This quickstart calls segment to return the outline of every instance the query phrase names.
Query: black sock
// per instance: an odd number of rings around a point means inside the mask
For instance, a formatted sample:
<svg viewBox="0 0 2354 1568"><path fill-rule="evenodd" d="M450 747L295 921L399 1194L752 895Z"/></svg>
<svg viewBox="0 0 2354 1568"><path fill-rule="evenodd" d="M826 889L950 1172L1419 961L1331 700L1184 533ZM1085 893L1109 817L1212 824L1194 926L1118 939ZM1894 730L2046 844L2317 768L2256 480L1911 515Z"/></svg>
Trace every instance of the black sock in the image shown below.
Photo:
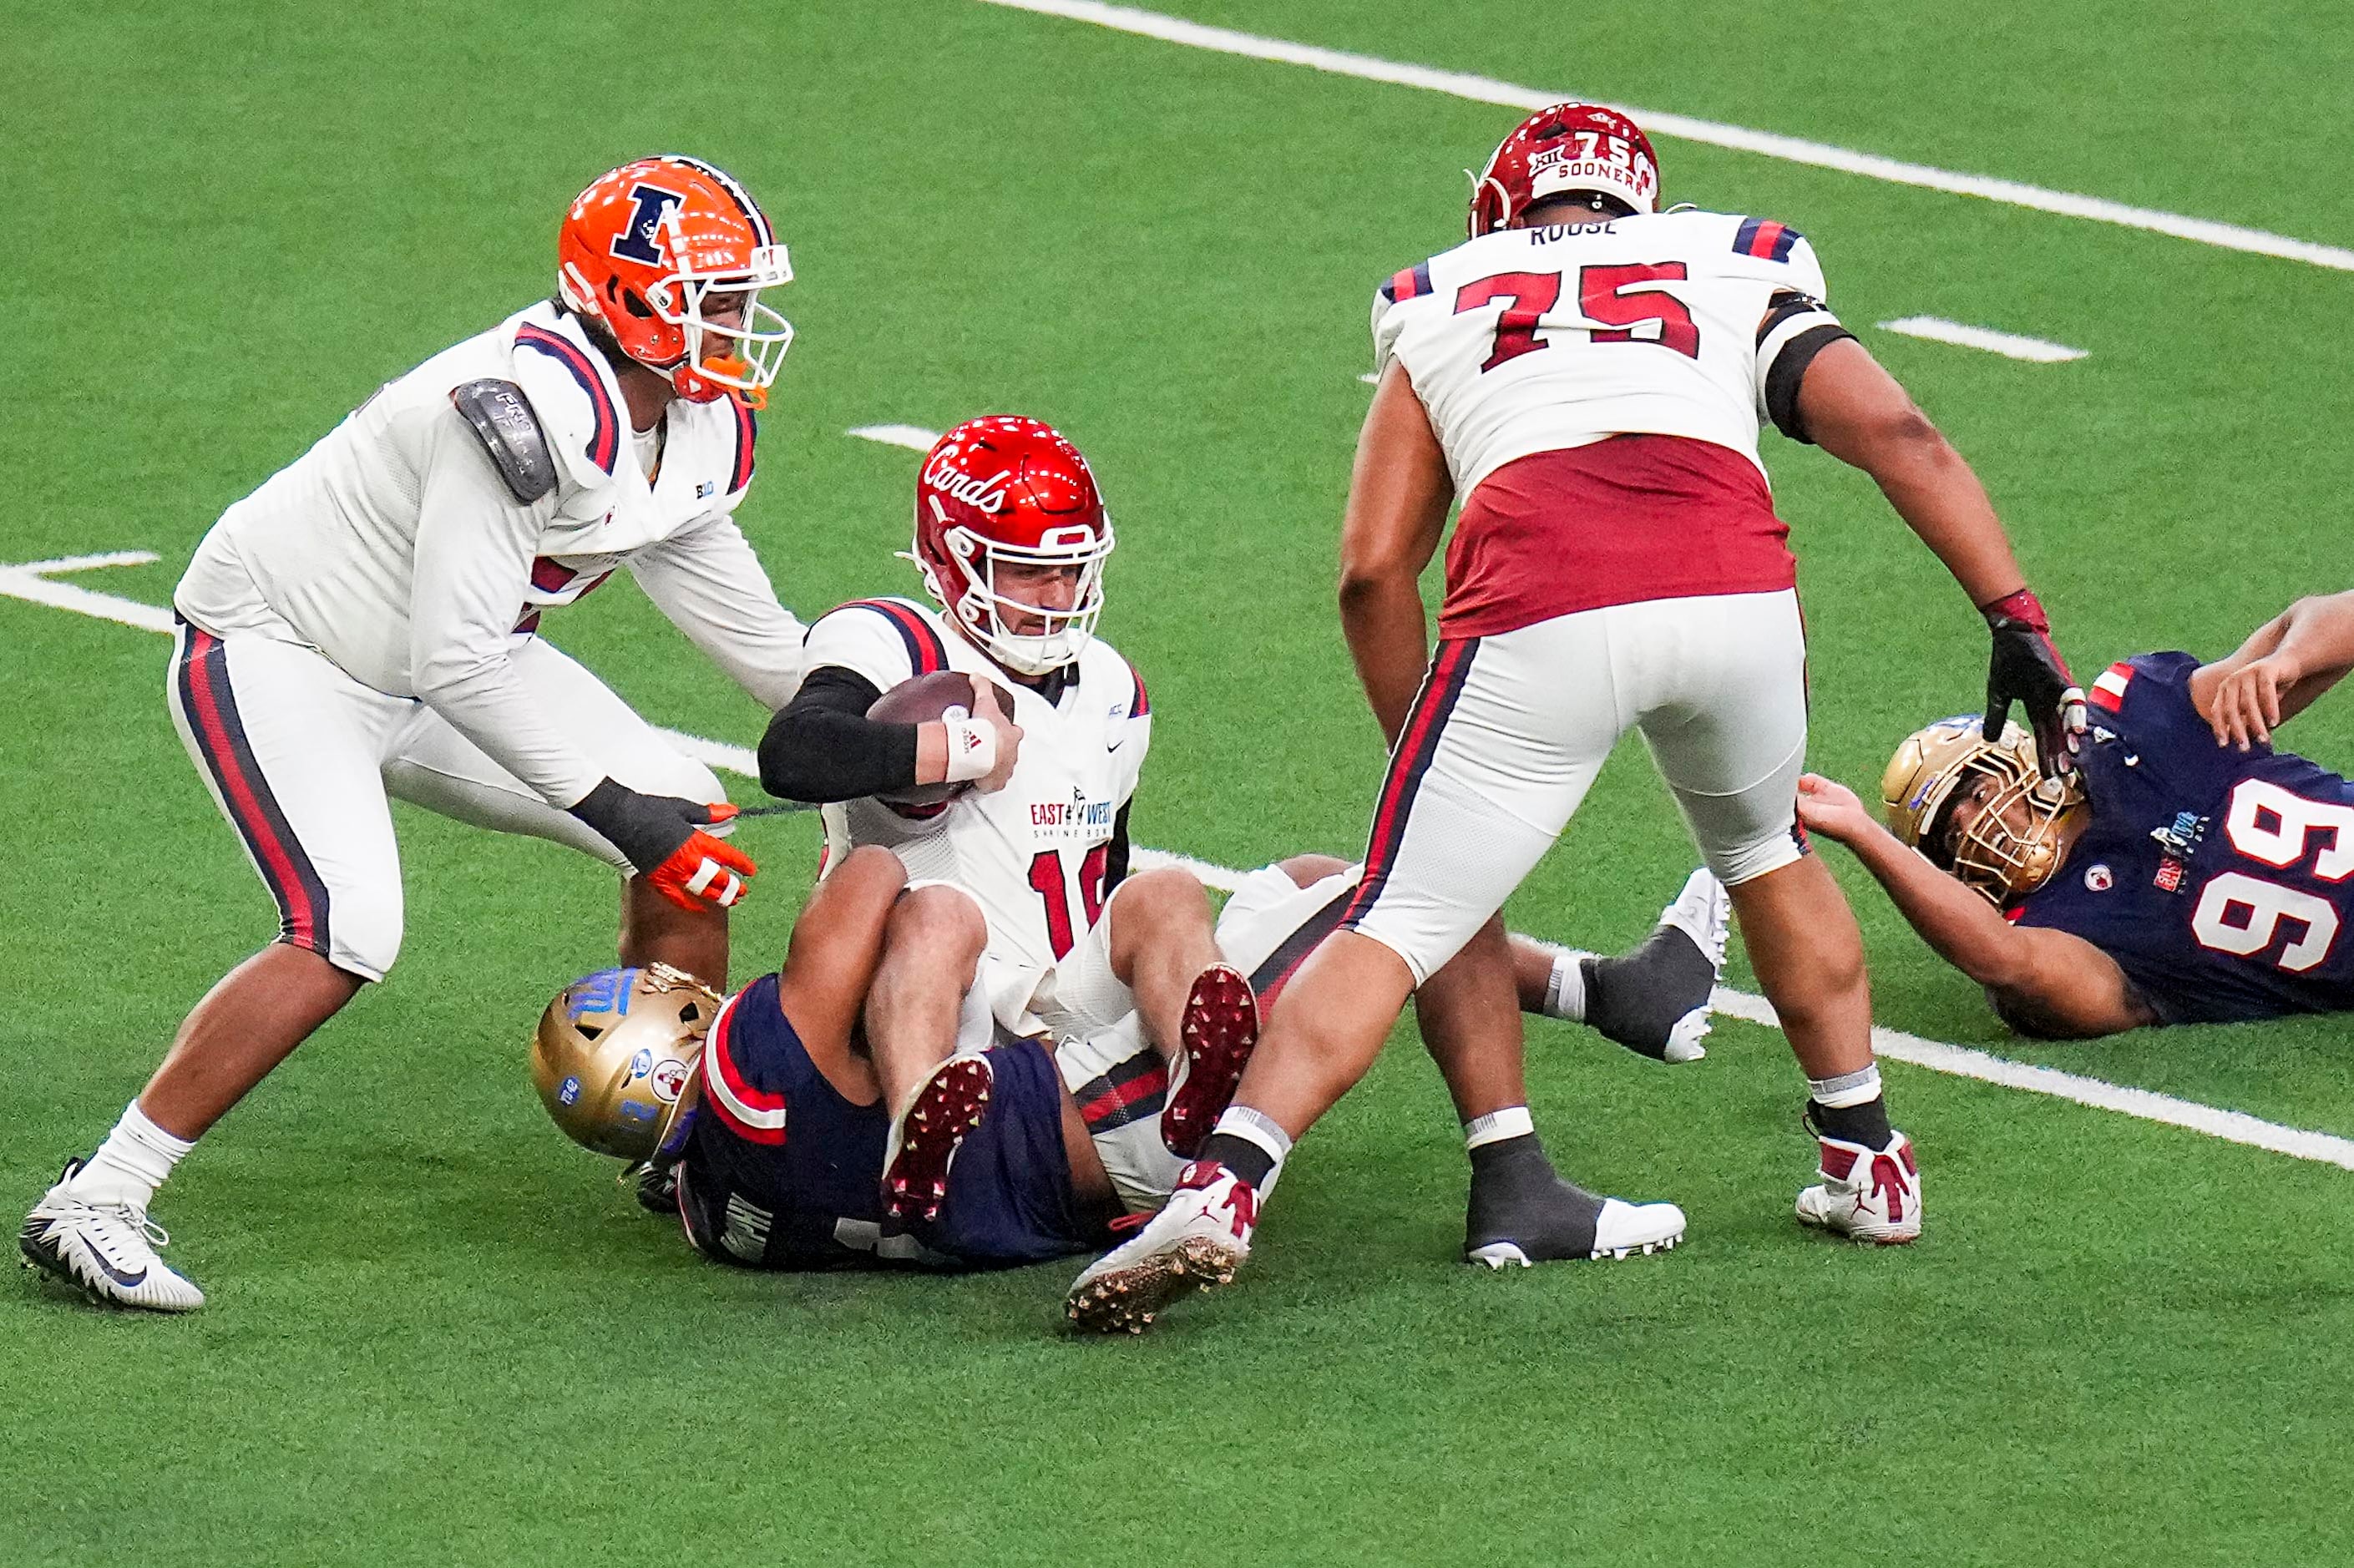
<svg viewBox="0 0 2354 1568"><path fill-rule="evenodd" d="M1223 1165L1239 1179L1255 1189L1262 1187L1276 1163L1274 1158L1257 1143L1235 1135L1214 1131L1203 1142L1197 1159Z"/></svg>
<svg viewBox="0 0 2354 1568"><path fill-rule="evenodd" d="M1808 1107L1815 1128L1829 1137L1862 1146L1876 1152L1886 1149L1894 1137L1882 1097L1877 1096L1860 1105L1833 1108L1810 1099Z"/></svg>

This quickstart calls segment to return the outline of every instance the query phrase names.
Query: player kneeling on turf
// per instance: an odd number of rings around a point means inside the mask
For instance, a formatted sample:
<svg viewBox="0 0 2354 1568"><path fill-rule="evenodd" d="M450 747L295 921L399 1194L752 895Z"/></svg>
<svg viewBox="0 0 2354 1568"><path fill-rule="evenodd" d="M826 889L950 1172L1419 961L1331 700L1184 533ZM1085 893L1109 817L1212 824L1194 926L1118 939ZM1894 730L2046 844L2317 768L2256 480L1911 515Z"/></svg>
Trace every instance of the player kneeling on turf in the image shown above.
<svg viewBox="0 0 2354 1568"><path fill-rule="evenodd" d="M176 1312L202 1305L203 1292L161 1261L147 1204L192 1143L330 1017L393 966L403 938L403 897L390 796L479 826L549 839L602 861L624 876L620 954L631 964L663 960L725 984L727 915L756 867L720 838L732 810L709 768L680 753L590 673L535 635L544 612L573 603L624 567L668 617L767 708L785 704L800 680L801 626L784 608L732 517L754 474L755 419L791 330L758 296L792 275L766 217L737 181L697 159L642 159L602 175L571 205L557 234L558 292L388 382L305 454L223 515L198 547L174 596L179 620L168 697L183 742L279 906L278 940L231 971L190 1012L164 1062L90 1160L75 1160L27 1217L19 1242L27 1261L109 1303Z"/></svg>

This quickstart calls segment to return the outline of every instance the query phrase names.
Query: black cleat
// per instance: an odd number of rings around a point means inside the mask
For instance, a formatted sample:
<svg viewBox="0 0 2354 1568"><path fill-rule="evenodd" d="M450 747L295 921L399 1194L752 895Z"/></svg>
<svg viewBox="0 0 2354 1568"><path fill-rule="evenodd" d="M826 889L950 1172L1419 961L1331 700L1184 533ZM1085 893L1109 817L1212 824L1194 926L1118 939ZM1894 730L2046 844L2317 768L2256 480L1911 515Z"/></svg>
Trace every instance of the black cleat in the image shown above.
<svg viewBox="0 0 2354 1568"><path fill-rule="evenodd" d="M1558 1176L1533 1134L1473 1151L1474 1171L1467 1219L1465 1260L1496 1268L1553 1261L1617 1258L1670 1249L1682 1238L1686 1221L1681 1210L1671 1203L1633 1204L1593 1194Z"/></svg>

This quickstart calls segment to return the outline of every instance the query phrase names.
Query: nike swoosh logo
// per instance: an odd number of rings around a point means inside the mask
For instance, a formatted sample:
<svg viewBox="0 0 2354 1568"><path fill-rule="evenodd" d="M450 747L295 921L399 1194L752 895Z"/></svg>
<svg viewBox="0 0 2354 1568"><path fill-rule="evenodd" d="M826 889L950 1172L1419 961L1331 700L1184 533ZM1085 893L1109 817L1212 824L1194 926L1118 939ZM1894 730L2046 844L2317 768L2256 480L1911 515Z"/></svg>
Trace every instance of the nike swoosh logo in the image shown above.
<svg viewBox="0 0 2354 1568"><path fill-rule="evenodd" d="M117 1269L103 1258L92 1254L100 1269L119 1287L127 1290L136 1288L145 1283L149 1273L143 1269L135 1275L127 1275Z"/></svg>
<svg viewBox="0 0 2354 1568"><path fill-rule="evenodd" d="M94 1246L84 1241L81 1249L101 1272L118 1286L125 1289L135 1289L148 1279L148 1270L143 1268L135 1274L126 1274L116 1267Z"/></svg>

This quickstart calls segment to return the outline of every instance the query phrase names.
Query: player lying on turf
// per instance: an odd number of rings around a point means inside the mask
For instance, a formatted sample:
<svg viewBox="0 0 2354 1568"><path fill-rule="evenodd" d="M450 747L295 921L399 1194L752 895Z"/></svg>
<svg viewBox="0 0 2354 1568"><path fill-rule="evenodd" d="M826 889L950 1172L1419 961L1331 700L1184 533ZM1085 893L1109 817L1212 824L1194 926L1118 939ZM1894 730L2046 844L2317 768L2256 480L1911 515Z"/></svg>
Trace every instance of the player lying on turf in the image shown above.
<svg viewBox="0 0 2354 1568"><path fill-rule="evenodd" d="M534 1046L534 1070L545 1104L569 1137L598 1152L658 1163L639 1192L649 1207L675 1206L695 1246L716 1260L778 1269L862 1266L894 1261L960 1267L1019 1263L1091 1251L1108 1244L1121 1218L1159 1207L1182 1164L1162 1126L1173 1062L1150 1047L1134 1014L1085 1039L1014 1041L990 1047L995 1091L973 1123L960 1131L944 1197L931 1213L894 1220L882 1199L887 1124L879 1081L857 1035L861 995L871 982L905 870L889 852L871 846L853 851L819 886L796 925L786 963L726 1003L675 974L605 971L569 987L547 1011ZM1686 1059L1695 1053L1724 938L1723 891L1699 873L1643 944L1617 959L1575 960L1606 1033L1644 1054ZM1466 1257L1495 1266L1590 1255L1594 1240L1587 1201L1518 1139L1481 1136L1476 1126ZM1251 874L1225 905L1217 939L1270 995L1341 914L1358 869L1327 856L1300 856ZM1432 978L1416 1000L1424 1035L1461 1107L1492 1092L1478 1076L1518 1068L1519 1015L1485 1010L1469 971L1490 955L1473 952ZM1526 1011L1562 1012L1554 951L1516 937L1510 950Z"/></svg>
<svg viewBox="0 0 2354 1568"><path fill-rule="evenodd" d="M19 1243L27 1260L108 1302L171 1312L196 1308L204 1295L155 1255L164 1236L145 1217L153 1195L196 1139L398 956L404 896L388 796L494 830L546 837L603 861L623 875L620 956L632 964L662 959L725 985L726 915L755 867L711 832L732 812L711 769L676 751L591 673L534 635L544 611L576 601L622 567L697 646L771 710L797 689L801 635L731 517L754 473L754 420L791 333L759 294L791 278L785 249L743 187L709 164L663 156L613 169L581 193L559 227L557 293L385 384L360 409L216 523L175 591L178 630L168 700L185 746L279 906L279 939L221 980L187 1017L163 1064L91 1159L74 1161L27 1217Z"/></svg>
<svg viewBox="0 0 2354 1568"><path fill-rule="evenodd" d="M2304 758L2273 749L2274 733L2354 668L2354 592L2298 600L2224 660L2202 664L2187 652L2142 653L2112 665L2091 687L2092 737L2073 777L2050 784L2038 778L2034 743L2013 728L1988 743L1975 715L1930 726L1904 741L1882 778L1884 827L1843 787L1812 775L1801 780L1800 814L1808 828L1852 850L1934 949L1984 987L1999 1016L2024 1035L2084 1039L2151 1024L2234 1021L2354 1009L2354 944L2338 940L2354 910L2354 784Z"/></svg>
<svg viewBox="0 0 2354 1568"><path fill-rule="evenodd" d="M1224 1104L1257 1031L1257 1008L1244 976L1220 959L1207 893L1190 873L1169 868L1127 876L1129 809L1151 739L1146 687L1127 660L1096 634L1115 532L1093 472L1076 448L1043 421L1001 415L970 420L943 434L925 457L916 487L913 557L934 606L892 598L836 608L811 628L802 690L773 720L759 750L763 786L784 799L824 803L830 859L868 843L892 847L910 870L910 888L893 908L862 1024L892 1125L894 1202L936 1204L944 1173L941 1128L968 1120L989 1091L990 1044L1030 1035L1087 1036L1135 1011L1153 1041L1190 1055L1166 1121L1189 1151L1210 1125L1196 1099ZM960 1047L960 1061L944 1078L935 1072Z"/></svg>
<svg viewBox="0 0 2354 1568"><path fill-rule="evenodd" d="M1532 114L1498 146L1471 196L1468 242L1398 272L1376 291L1372 323L1379 382L1361 435L1341 533L1341 613L1353 661L1392 749L1358 901L1276 1011L1235 1099L1163 1213L1074 1285L1075 1315L1108 1330L1199 1282L1225 1283L1248 1254L1254 1213L1293 1142L1370 1067L1412 988L1478 934L1553 845L1620 737L1638 728L1706 862L1729 888L1752 961L1805 1075L1820 1171L1795 1205L1800 1221L1859 1241L1899 1245L1920 1234L1920 1193L1912 1146L1891 1123L1872 1050L1870 1001L1860 932L1837 885L1797 832L1794 800L1807 738L1806 646L1790 555L1757 444L1765 420L1865 471L1982 613L1991 632L1990 708L2023 699L2057 770L2083 710L1989 500L1967 464L1824 304L1822 271L1804 238L1772 219L1659 207L1658 164L1640 127L1608 109L1570 102ZM1434 654L1418 585L1460 497Z"/></svg>

